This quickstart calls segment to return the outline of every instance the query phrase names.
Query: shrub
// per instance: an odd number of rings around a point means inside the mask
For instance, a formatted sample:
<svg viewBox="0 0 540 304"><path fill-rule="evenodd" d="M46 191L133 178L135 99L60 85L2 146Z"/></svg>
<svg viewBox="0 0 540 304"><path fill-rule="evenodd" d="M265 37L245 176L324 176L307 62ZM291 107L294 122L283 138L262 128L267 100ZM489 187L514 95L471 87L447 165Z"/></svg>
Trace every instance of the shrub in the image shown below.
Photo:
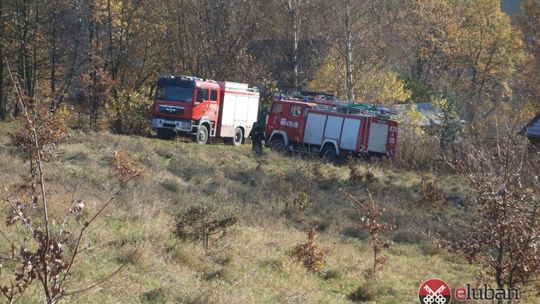
<svg viewBox="0 0 540 304"><path fill-rule="evenodd" d="M176 180L172 179L166 179L161 183L162 187L168 191L175 193L179 193L180 191L181 186L180 185Z"/></svg>
<svg viewBox="0 0 540 304"><path fill-rule="evenodd" d="M166 293L164 288L162 287L158 287L160 288L155 288L143 293L141 296L141 300L147 303L165 303L166 301Z"/></svg>
<svg viewBox="0 0 540 304"><path fill-rule="evenodd" d="M315 272L320 271L325 264L325 253L314 243L315 233L316 233L314 227L307 230L308 236L308 241L305 243L299 244L293 248L293 254L298 260L302 262L305 267L310 271Z"/></svg>
<svg viewBox="0 0 540 304"><path fill-rule="evenodd" d="M435 178L428 177L423 175L420 182L421 202L423 204L432 207L443 206L447 201L444 195L439 179Z"/></svg>
<svg viewBox="0 0 540 304"><path fill-rule="evenodd" d="M208 253L210 237L217 234L222 234L231 226L237 223L238 217L236 213L231 211L226 210L211 202L207 202L199 205L192 206L186 210L178 213L175 218L174 229L174 235L179 238L200 241L202 241L205 252Z"/></svg>
<svg viewBox="0 0 540 304"><path fill-rule="evenodd" d="M119 90L116 98L109 98L105 104L104 110L105 114L102 122L106 128L115 133L122 134L141 135L145 136L150 134L151 130L151 109L152 103L145 95L135 91L129 91Z"/></svg>
<svg viewBox="0 0 540 304"><path fill-rule="evenodd" d="M322 278L325 280L337 280L342 278L342 274L339 270L331 269L332 270L328 270L323 273L322 274Z"/></svg>
<svg viewBox="0 0 540 304"><path fill-rule="evenodd" d="M292 203L292 207L290 206L288 202L286 202L286 206L285 207L286 211L292 210L297 212L306 211L308 210L311 204L308 196L307 192L303 191L300 191L295 198L294 198Z"/></svg>
<svg viewBox="0 0 540 304"><path fill-rule="evenodd" d="M374 300L375 296L375 293L373 288L371 284L367 283L365 283L359 287L349 295L349 299L354 302L365 302Z"/></svg>
<svg viewBox="0 0 540 304"><path fill-rule="evenodd" d="M349 181L354 183L355 182L360 182L364 181L368 184L373 184L378 182L379 180L375 175L372 170L369 164L367 162L366 164L366 168L365 172L362 171L356 161L351 157L349 157L347 162L349 170Z"/></svg>
<svg viewBox="0 0 540 304"><path fill-rule="evenodd" d="M382 250L390 247L392 243L391 241L384 240L382 234L387 231L391 231L397 229L396 223L385 223L381 221L381 217L385 214L385 209L379 207L379 206L372 197L368 190L369 201L361 201L346 191L342 190L347 197L357 204L357 212L360 221L359 225L362 229L366 230L369 235L373 252L373 263L372 274L375 275L377 270L383 267L387 260L387 256L382 254Z"/></svg>

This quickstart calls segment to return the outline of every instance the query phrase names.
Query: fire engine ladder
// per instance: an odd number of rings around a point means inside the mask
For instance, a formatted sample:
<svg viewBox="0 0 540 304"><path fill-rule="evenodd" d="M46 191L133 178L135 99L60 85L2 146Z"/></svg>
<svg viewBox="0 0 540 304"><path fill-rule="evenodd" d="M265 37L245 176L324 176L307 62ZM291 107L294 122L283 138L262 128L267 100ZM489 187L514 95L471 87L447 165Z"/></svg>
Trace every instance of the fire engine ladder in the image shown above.
<svg viewBox="0 0 540 304"><path fill-rule="evenodd" d="M333 112L349 114L353 114L371 116L385 118L389 118L391 113L383 111L374 106L367 104L354 104L336 103L332 105L317 104L316 108L322 110Z"/></svg>

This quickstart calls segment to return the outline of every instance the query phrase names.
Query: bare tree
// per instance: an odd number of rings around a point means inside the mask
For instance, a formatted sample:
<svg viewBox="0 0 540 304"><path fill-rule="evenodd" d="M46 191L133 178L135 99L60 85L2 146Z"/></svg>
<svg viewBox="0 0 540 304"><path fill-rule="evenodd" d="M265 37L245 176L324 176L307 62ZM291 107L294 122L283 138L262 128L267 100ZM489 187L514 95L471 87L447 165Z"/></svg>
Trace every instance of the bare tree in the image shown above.
<svg viewBox="0 0 540 304"><path fill-rule="evenodd" d="M353 19L353 0L340 0L340 18L342 22L343 30L344 47L344 51L346 59L346 78L347 98L350 102L355 100L354 72L353 49L353 31L352 27Z"/></svg>
<svg viewBox="0 0 540 304"><path fill-rule="evenodd" d="M465 160L457 162L457 167L469 178L477 199L472 206L477 213L476 219L471 222L465 233L461 233L457 238L445 243L451 250L462 254L472 262L480 262L494 279L498 288L513 288L526 285L537 279L540 272L540 202L539 198L540 180L537 174L540 170L540 154L528 151L526 145L519 145L510 132L506 137L498 138L494 145L481 145L469 154Z"/></svg>
<svg viewBox="0 0 540 304"><path fill-rule="evenodd" d="M282 12L286 15L289 20L286 24L288 29L289 21L292 26L293 45L293 49L291 59L291 63L293 71L293 79L294 87L297 91L299 88L299 47L300 37L303 30L302 29L303 20L305 17L305 8L307 3L308 5L309 0L276 0L280 6Z"/></svg>
<svg viewBox="0 0 540 304"><path fill-rule="evenodd" d="M50 158L55 147L68 137L65 121L67 111L50 112L45 104L34 98L24 95L20 82L12 78L17 98L23 117L23 131L12 135L13 142L21 147L25 153L25 159L30 164L28 173L21 188L28 191L21 199L5 198L11 211L6 222L7 226L18 225L24 229L13 229L15 237L11 238L7 231L0 231L2 239L10 244L11 252L0 254L0 265L5 263L9 271L1 272L0 296L4 297L8 303L13 303L33 284L39 285L43 293L44 302L48 304L58 303L67 296L86 291L104 281L88 286L75 284L79 290L68 290L66 286L73 273L73 266L84 250L83 241L89 227L122 192L131 181L141 176L142 172L137 162L130 158L127 153L116 153L113 167L120 183L119 187L110 198L88 217L83 214L84 202L74 199L67 209L64 218L59 221L61 225L57 226L53 225L49 212L50 199L46 180L45 164ZM108 276L108 278L122 269L121 267Z"/></svg>

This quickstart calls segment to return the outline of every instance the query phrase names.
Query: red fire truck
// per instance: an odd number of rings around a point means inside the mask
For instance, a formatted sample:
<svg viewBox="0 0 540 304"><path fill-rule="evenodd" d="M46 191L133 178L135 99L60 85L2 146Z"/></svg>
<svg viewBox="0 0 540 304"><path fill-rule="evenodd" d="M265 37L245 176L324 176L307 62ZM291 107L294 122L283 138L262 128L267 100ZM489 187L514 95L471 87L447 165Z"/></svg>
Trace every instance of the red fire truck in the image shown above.
<svg viewBox="0 0 540 304"><path fill-rule="evenodd" d="M329 160L334 160L339 155L353 154L354 155L367 154L386 155L391 156L395 154L398 125L395 120L390 119L381 112L373 111L368 111L359 107L331 102L305 102L301 100L276 98L272 104L267 119L266 127L267 143L273 150L282 151L286 150L313 153L317 153Z"/></svg>
<svg viewBox="0 0 540 304"><path fill-rule="evenodd" d="M162 76L157 82L156 94L153 101L152 120L152 127L157 130L158 137L164 139L173 138L178 134L191 137L200 144L207 144L211 137L221 138L236 145L240 145L251 130L253 123L257 121L259 102L259 93L257 89L251 88L246 84L224 81L220 82L185 76Z"/></svg>

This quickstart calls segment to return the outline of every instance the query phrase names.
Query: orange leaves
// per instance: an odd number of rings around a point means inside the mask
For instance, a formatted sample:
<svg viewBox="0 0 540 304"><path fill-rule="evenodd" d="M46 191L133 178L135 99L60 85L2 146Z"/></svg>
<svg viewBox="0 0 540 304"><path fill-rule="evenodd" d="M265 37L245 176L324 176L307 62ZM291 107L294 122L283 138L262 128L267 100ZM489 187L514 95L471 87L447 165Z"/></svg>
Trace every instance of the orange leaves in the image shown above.
<svg viewBox="0 0 540 304"><path fill-rule="evenodd" d="M326 255L324 251L319 248L314 242L315 235L316 233L314 227L307 230L308 236L308 242L296 245L293 250L293 254L298 260L302 262L305 267L310 271L315 272L320 271L326 263L325 258Z"/></svg>
<svg viewBox="0 0 540 304"><path fill-rule="evenodd" d="M125 184L130 181L140 178L143 174L142 168L139 162L133 159L128 152L124 150L115 151L113 166L115 173L121 184Z"/></svg>

